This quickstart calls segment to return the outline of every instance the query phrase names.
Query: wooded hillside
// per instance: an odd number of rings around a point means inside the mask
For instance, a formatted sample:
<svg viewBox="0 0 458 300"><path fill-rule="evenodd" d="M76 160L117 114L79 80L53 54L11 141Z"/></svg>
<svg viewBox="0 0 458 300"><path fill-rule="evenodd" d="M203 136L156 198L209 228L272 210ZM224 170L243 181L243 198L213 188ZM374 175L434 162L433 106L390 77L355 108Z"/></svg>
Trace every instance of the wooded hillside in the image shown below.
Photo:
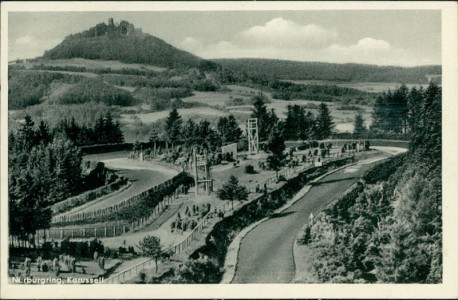
<svg viewBox="0 0 458 300"><path fill-rule="evenodd" d="M359 82L389 82L412 83L427 83L426 74L433 74L440 75L442 71L441 66L431 66L405 67L383 66L356 64L342 64L315 62L304 62L280 60L268 59L216 59L215 62L226 68L247 73L266 76L268 78L273 78L295 80L305 80L309 79L318 80L341 81L348 82L352 81Z"/></svg>

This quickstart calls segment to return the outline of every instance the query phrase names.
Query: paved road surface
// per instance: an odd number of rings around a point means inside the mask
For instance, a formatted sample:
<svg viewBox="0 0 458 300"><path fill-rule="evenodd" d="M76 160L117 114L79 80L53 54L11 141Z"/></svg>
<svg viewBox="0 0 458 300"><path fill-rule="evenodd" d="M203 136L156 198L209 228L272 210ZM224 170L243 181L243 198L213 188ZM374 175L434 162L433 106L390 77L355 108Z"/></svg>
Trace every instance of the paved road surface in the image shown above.
<svg viewBox="0 0 458 300"><path fill-rule="evenodd" d="M94 201L82 206L77 207L64 214L70 215L77 213L92 211L117 204L131 197L147 190L175 176L178 172L172 169L168 169L150 162L146 161L131 160L124 157L116 158L103 157L102 162L104 162L106 167L110 169L117 170L117 175L129 178L127 179L133 183L130 187L107 198L101 201ZM92 157L96 157L96 155L92 155Z"/></svg>
<svg viewBox="0 0 458 300"><path fill-rule="evenodd" d="M330 202L352 185L357 179L379 159L375 158L360 162L356 165L347 168L327 176L315 183L308 193L289 208L256 227L242 239L240 247L236 271L233 283L290 283L295 276L295 267L293 253L293 244L296 236L301 227L307 222L311 211L315 215L318 210Z"/></svg>

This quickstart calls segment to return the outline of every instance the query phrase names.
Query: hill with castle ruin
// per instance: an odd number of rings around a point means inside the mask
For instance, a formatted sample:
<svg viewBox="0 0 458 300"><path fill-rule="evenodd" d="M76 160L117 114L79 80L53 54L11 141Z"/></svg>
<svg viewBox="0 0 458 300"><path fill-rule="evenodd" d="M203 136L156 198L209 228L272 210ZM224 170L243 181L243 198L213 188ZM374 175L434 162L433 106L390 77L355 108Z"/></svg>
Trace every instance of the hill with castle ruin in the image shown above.
<svg viewBox="0 0 458 300"><path fill-rule="evenodd" d="M126 21L122 21L116 25L110 17L108 24L104 23L100 23L86 31L68 36L58 45L54 48L44 52L43 59L62 59L81 58L95 60L114 60L126 63L134 63L145 64L168 68L187 67L197 67L202 59L188 52L177 49L164 41L149 34L142 32L141 28L135 28L134 25Z"/></svg>

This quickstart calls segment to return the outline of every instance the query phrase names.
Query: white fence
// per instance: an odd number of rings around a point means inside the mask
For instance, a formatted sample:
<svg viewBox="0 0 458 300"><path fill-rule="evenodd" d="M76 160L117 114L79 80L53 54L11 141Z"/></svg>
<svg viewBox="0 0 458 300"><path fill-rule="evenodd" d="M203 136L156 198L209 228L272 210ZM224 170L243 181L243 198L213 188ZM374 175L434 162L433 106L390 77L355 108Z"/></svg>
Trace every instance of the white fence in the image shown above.
<svg viewBox="0 0 458 300"><path fill-rule="evenodd" d="M183 241L163 251L164 252L168 252L170 251L176 254L178 254L182 252L191 245L192 241L196 239L201 234L203 230L210 221L211 223L210 216L213 216L213 212L209 212L197 225L187 236ZM154 260L155 259L151 258L141 263L112 276L105 280L104 283L108 284L121 283L126 280L130 279L136 275L142 270L146 268L150 267L154 264ZM226 202L216 209L225 212L231 209L232 204L230 202Z"/></svg>

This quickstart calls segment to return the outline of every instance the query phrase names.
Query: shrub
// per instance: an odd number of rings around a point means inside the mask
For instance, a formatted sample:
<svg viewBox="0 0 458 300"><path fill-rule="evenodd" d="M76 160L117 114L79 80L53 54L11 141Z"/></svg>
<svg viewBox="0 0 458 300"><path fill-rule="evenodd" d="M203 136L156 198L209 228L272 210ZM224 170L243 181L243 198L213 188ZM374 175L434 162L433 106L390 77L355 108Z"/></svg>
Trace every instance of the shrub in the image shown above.
<svg viewBox="0 0 458 300"><path fill-rule="evenodd" d="M145 283L146 281L146 273L144 271L140 271L139 276L140 283Z"/></svg>
<svg viewBox="0 0 458 300"><path fill-rule="evenodd" d="M283 182L281 181L285 182L288 180L284 177L286 176L280 175L278 178L278 182Z"/></svg>
<svg viewBox="0 0 458 300"><path fill-rule="evenodd" d="M307 225L305 229L304 230L303 236L298 241L299 244L306 245L311 241L311 226Z"/></svg>
<svg viewBox="0 0 458 300"><path fill-rule="evenodd" d="M190 259L185 262L185 264L179 266L174 269L174 274L172 280L173 283L183 283L187 284L194 283L200 284L207 283L218 283L221 279L222 273L220 269L216 264L211 261L206 257L202 257L198 259Z"/></svg>
<svg viewBox="0 0 458 300"><path fill-rule="evenodd" d="M246 165L245 168L244 172L247 174L256 174L257 172L255 171L253 166L251 165Z"/></svg>

